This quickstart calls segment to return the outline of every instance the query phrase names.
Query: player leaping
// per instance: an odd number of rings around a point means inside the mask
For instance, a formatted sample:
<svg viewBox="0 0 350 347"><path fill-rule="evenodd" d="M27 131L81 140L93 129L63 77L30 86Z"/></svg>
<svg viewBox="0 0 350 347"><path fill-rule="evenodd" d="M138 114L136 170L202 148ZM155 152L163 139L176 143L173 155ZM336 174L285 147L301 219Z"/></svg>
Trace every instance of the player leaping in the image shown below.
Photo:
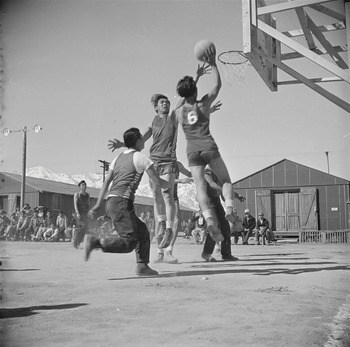
<svg viewBox="0 0 350 347"><path fill-rule="evenodd" d="M150 183L155 201L155 215L157 215L159 227L155 237L158 243L158 257L156 262L162 262L164 259L164 253L163 249L169 246L173 236L173 230L175 214L176 209L173 194L175 177L177 168L176 147L178 125L174 111L170 111L170 103L167 97L161 94L156 94L151 97L151 102L156 112L155 116L152 123L143 134L143 141L145 142L153 135L153 142L150 151L150 157L159 176L170 183L170 189L162 189L158 186ZM196 81L204 74L208 73L209 65L203 64L202 66L198 65L196 76ZM109 149L114 150L125 145L120 141L115 139L108 142ZM179 99L178 105L182 105L183 99ZM170 255L166 258L172 258Z"/></svg>
<svg viewBox="0 0 350 347"><path fill-rule="evenodd" d="M211 67L211 72L214 79L214 86L209 93L204 95L201 99L197 100L197 91L196 80L189 76L186 76L179 81L177 85L177 91L180 97L184 97L184 103L176 111L177 119L182 125L187 141L187 154L189 166L197 189L197 199L207 224L207 228L214 241L222 241L223 237L218 227L218 222L215 212L208 202L208 197L206 189L207 184L205 178L204 170L206 165L209 164L212 170L222 183L222 193L224 198L226 209L226 219L234 225L240 223L233 214L234 202L234 193L228 170L220 154L217 146L209 130L210 116L210 106L217 97L221 87L221 78L216 63L216 57L215 48L213 47L205 51L207 61Z"/></svg>

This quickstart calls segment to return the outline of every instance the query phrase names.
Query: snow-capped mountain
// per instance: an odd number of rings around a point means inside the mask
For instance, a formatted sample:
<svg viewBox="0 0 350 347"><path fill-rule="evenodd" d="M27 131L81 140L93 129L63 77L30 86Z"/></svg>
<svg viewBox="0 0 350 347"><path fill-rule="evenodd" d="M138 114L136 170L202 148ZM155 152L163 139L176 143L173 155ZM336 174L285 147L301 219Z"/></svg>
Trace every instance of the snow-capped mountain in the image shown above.
<svg viewBox="0 0 350 347"><path fill-rule="evenodd" d="M26 170L26 174L27 176L50 180L60 182L72 184L78 184L81 180L85 180L88 187L101 188L103 181L103 175L99 174L91 173L70 175L63 173L55 173L48 169L41 166L37 166ZM178 193L181 205L194 209L198 209L198 204L195 198L196 194L195 184L178 184ZM136 194L142 196L153 197L152 192L149 184L143 184L145 185L140 185Z"/></svg>

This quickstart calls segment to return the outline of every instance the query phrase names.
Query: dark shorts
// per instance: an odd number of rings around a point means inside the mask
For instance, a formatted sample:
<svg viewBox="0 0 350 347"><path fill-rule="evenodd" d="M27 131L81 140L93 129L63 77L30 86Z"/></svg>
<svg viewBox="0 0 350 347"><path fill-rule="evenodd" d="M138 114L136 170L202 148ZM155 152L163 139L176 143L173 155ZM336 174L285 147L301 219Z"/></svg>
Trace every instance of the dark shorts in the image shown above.
<svg viewBox="0 0 350 347"><path fill-rule="evenodd" d="M177 171L177 163L175 162L154 162L154 166L155 170L160 176L173 173L175 174Z"/></svg>
<svg viewBox="0 0 350 347"><path fill-rule="evenodd" d="M220 158L220 154L218 150L216 149L217 150L204 151L192 152L187 154L189 166L204 166L208 164L214 159Z"/></svg>

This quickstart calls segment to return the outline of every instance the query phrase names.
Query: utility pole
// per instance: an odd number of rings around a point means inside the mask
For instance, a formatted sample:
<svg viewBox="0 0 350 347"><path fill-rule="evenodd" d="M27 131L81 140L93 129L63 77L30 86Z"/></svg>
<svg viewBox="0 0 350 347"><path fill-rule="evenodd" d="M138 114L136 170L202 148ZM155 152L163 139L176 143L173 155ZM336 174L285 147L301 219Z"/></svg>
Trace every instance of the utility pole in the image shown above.
<svg viewBox="0 0 350 347"><path fill-rule="evenodd" d="M109 165L110 163L104 160L97 160L101 163L103 164L100 166L103 170L103 183L105 180L105 174L109 169Z"/></svg>
<svg viewBox="0 0 350 347"><path fill-rule="evenodd" d="M326 155L327 161L328 175L330 173L329 160L329 151L326 151L325 153Z"/></svg>

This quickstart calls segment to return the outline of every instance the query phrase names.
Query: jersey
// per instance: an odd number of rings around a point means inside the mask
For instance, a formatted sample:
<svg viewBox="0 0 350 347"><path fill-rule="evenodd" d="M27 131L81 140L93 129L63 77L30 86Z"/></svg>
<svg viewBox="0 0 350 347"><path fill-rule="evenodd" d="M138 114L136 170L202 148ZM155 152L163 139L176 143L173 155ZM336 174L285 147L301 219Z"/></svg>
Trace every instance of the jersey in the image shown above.
<svg viewBox="0 0 350 347"><path fill-rule="evenodd" d="M201 112L196 103L192 106L183 105L181 109L182 121L182 125L185 136L187 140L187 154L195 152L219 150L211 134L209 129L210 119L202 112Z"/></svg>
<svg viewBox="0 0 350 347"><path fill-rule="evenodd" d="M77 202L78 210L80 214L85 214L89 211L90 201L90 195L87 193L83 194L80 192L78 192L78 197Z"/></svg>
<svg viewBox="0 0 350 347"><path fill-rule="evenodd" d="M177 125L172 113L169 115L165 115L162 118L158 115L156 115L152 123L152 128L153 142L150 149L150 157L152 161L159 162L168 162L170 163L176 161L176 152L177 130Z"/></svg>
<svg viewBox="0 0 350 347"><path fill-rule="evenodd" d="M142 178L143 174L153 163L148 157L141 153L133 149L129 149L122 153L112 161L109 169L113 171L113 178L108 195L108 197L114 196L132 200L134 202L136 191Z"/></svg>

